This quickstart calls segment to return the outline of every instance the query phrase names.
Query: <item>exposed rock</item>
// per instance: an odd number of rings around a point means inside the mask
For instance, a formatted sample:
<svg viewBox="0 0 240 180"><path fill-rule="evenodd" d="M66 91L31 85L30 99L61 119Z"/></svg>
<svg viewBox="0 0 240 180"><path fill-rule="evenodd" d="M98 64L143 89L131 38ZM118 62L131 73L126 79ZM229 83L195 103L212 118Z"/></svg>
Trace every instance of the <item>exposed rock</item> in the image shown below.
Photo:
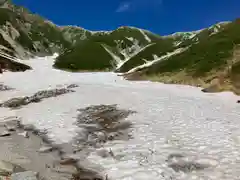
<svg viewBox="0 0 240 180"><path fill-rule="evenodd" d="M53 97L59 96L67 93L74 92L76 92L70 89L62 88L60 89L56 89L50 90L40 91L36 93L32 96L27 97L29 96L23 97L13 98L4 102L1 105L0 103L0 107L17 108L22 106L27 105L31 103L35 103L39 102L43 99Z"/></svg>
<svg viewBox="0 0 240 180"><path fill-rule="evenodd" d="M5 132L0 133L0 137L6 137L11 135L12 134L8 131L3 131Z"/></svg>
<svg viewBox="0 0 240 180"><path fill-rule="evenodd" d="M16 129L21 127L21 125L20 120L12 120L5 122L5 124L4 125L8 131L16 131Z"/></svg>
<svg viewBox="0 0 240 180"><path fill-rule="evenodd" d="M74 180L106 180L106 177L101 173L99 172L104 172L104 169L100 167L98 165L87 160L81 160L80 162L79 160L76 166L78 173L74 175Z"/></svg>
<svg viewBox="0 0 240 180"><path fill-rule="evenodd" d="M75 84L71 84L66 87L69 88L69 89L79 87L79 85Z"/></svg>
<svg viewBox="0 0 240 180"><path fill-rule="evenodd" d="M37 93L30 97L30 98L35 99L41 99L39 100L46 98L54 97L64 94L71 92L75 92L72 90L67 89L63 88L59 88L61 89L46 90L37 92Z"/></svg>
<svg viewBox="0 0 240 180"><path fill-rule="evenodd" d="M21 133L18 134L26 138L29 138L29 135L27 131L25 131Z"/></svg>
<svg viewBox="0 0 240 180"><path fill-rule="evenodd" d="M98 153L96 154L104 158L111 157L113 156L113 153L110 149L110 151L104 148L100 148L102 149L98 149L96 153Z"/></svg>
<svg viewBox="0 0 240 180"><path fill-rule="evenodd" d="M64 165L72 165L76 164L79 160L78 159L70 158L66 158L61 160L60 159L59 164Z"/></svg>
<svg viewBox="0 0 240 180"><path fill-rule="evenodd" d="M30 124L25 124L27 125L24 125L23 129L26 131L35 131L36 129L34 125Z"/></svg>
<svg viewBox="0 0 240 180"><path fill-rule="evenodd" d="M118 140L127 140L132 138L132 135L130 134L125 134L124 131L120 131L116 132L113 132L109 133L107 138L109 141Z"/></svg>
<svg viewBox="0 0 240 180"><path fill-rule="evenodd" d="M170 162L169 167L171 167L174 171L179 172L181 171L187 173L198 170L202 170L209 167L208 165L198 163L194 162L186 161L179 161L177 162L171 163Z"/></svg>
<svg viewBox="0 0 240 180"><path fill-rule="evenodd" d="M65 151L71 150L71 143L65 145L66 149L62 150L62 144L54 144L51 142L49 142L46 131L42 131L38 129L31 125L22 126L21 122L13 121L20 118L12 116L4 119L5 120L10 119L11 123L5 122L1 123L0 128L0 132L7 128L3 126L7 123L10 124L15 124L17 128L14 128L16 132L12 132L11 138L0 138L1 150L1 154L0 159L1 159L6 161L0 161L0 180L2 179L5 180L6 178L20 180L34 180L38 179L55 180L68 180L72 178L72 174L78 174L77 171L76 166L66 163L69 161L66 159L75 159L80 160L75 157L65 157ZM56 169L52 165L60 158L62 159L61 164L59 162ZM16 167L7 161L12 162L16 160L21 165ZM22 138L19 136L26 135L26 133L30 135L28 139ZM39 177L33 172L39 172L41 177L37 178ZM25 171L28 170L30 171L19 174L14 174L16 173ZM40 155L39 148L41 152L47 152ZM40 147L44 144L45 147Z"/></svg>
<svg viewBox="0 0 240 180"><path fill-rule="evenodd" d="M24 105L26 105L27 104L26 99L27 98L13 98L9 100L8 100L1 104L0 105L1 107L5 107L14 108Z"/></svg>
<svg viewBox="0 0 240 180"><path fill-rule="evenodd" d="M211 84L210 86L201 90L203 92L208 93L212 93L219 92L221 90L221 86L218 84Z"/></svg>
<svg viewBox="0 0 240 180"><path fill-rule="evenodd" d="M51 152L55 149L53 147L49 146L43 146L45 147L41 147L38 152L43 153Z"/></svg>
<svg viewBox="0 0 240 180"><path fill-rule="evenodd" d="M8 86L1 84L0 85L0 91L5 91L12 90L15 89Z"/></svg>
<svg viewBox="0 0 240 180"><path fill-rule="evenodd" d="M79 138L76 138L76 141L81 141L79 142L84 143L84 141L90 145L96 145L99 143L104 143L109 139L113 140L117 138L123 140L123 139L128 140L129 136L129 130L132 124L128 121L124 120L126 117L135 112L130 110L125 110L119 109L118 110L117 105L95 105L97 106L92 106L82 109L78 110L81 112L78 116L76 124L78 126L85 129L85 135L83 135L81 131L81 133L79 133ZM86 135L88 137L86 138L81 138Z"/></svg>
<svg viewBox="0 0 240 180"><path fill-rule="evenodd" d="M8 0L0 0L0 5L2 5Z"/></svg>
<svg viewBox="0 0 240 180"><path fill-rule="evenodd" d="M169 155L167 159L167 161L169 161L173 159L174 158L181 158L186 157L182 154L178 153L173 153Z"/></svg>
<svg viewBox="0 0 240 180"><path fill-rule="evenodd" d="M179 172L181 171L185 173L189 173L193 171L197 171L212 167L216 166L218 164L215 160L205 159L198 159L197 157L185 156L181 154L171 154L168 156L167 163L168 161L168 166L174 170L174 171Z"/></svg>
<svg viewBox="0 0 240 180"><path fill-rule="evenodd" d="M18 165L16 165L6 161L0 160L0 176L8 176L14 173L22 172L26 170L25 169Z"/></svg>
<svg viewBox="0 0 240 180"><path fill-rule="evenodd" d="M12 174L11 176L11 180L38 180L38 173L36 172L28 171L24 171L26 172L21 172Z"/></svg>

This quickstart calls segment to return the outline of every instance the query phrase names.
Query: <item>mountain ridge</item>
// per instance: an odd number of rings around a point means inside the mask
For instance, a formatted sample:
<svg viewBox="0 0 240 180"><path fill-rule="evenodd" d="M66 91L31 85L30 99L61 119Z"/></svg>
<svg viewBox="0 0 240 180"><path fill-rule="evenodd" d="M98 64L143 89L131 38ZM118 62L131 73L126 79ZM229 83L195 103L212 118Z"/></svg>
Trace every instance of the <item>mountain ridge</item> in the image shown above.
<svg viewBox="0 0 240 180"><path fill-rule="evenodd" d="M0 52L5 53L11 56L22 59L27 59L34 56L44 56L59 52L59 56L56 60L54 67L61 69L75 71L113 71L125 74L129 79L129 74L141 74L140 79L154 80L166 82L182 83L183 79L183 84L190 83L188 79L201 79L204 83L208 84L210 74L217 71L227 69L223 67L229 65L229 61L233 56L234 49L240 42L239 37L237 33L240 25L238 19L234 21L220 22L209 27L195 31L187 32L177 32L169 35L161 36L144 29L129 26L122 26L114 30L108 31L92 31L76 26L60 26L31 12L25 8L14 5L11 1L7 0L0 2ZM176 74L181 74L180 80L175 80ZM168 77L165 81L163 77ZM192 85L196 85L195 81Z"/></svg>

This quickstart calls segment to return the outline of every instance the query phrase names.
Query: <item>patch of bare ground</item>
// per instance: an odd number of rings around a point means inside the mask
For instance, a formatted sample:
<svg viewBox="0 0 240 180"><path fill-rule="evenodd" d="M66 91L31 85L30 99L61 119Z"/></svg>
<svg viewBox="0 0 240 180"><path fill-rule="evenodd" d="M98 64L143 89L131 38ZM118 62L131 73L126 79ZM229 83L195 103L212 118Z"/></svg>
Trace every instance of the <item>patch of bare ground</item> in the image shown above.
<svg viewBox="0 0 240 180"><path fill-rule="evenodd" d="M135 81L146 81L144 80L155 82L159 82L167 84L178 84L194 86L203 88L202 91L205 92L210 93L214 93L226 91L231 91L239 96L240 92L240 87L238 82L239 82L240 77L238 74L234 74L230 73L226 70L222 70L224 71L216 71L208 73L206 76L197 78L188 75L183 71L176 73L169 73L159 74L149 75L145 75L144 72L136 72L124 75L122 75L126 80Z"/></svg>
<svg viewBox="0 0 240 180"><path fill-rule="evenodd" d="M194 77L185 72L184 70L177 72L162 73L146 75L146 69L141 70L136 72L128 73L121 75L127 80L135 81L146 80L155 82L159 82L167 84L176 84L189 85L203 88L202 90L203 92L212 93L227 91L231 91L237 95L240 95L240 87L239 83L240 75L239 67L240 61L240 46L236 44L233 53L232 58L229 58L225 67L220 68L213 70L209 72L203 76L199 77Z"/></svg>
<svg viewBox="0 0 240 180"><path fill-rule="evenodd" d="M77 156L72 156L67 149L71 149L72 144L55 144L52 140L48 138L46 131L42 131L38 129L31 125L23 125L18 117L7 117L0 125L0 141L1 145L0 158L0 179L3 178L21 177L22 179L26 179L30 177L35 180L95 180L104 180L107 178L101 175L96 169L102 169L98 166L94 169L91 164L87 160Z"/></svg>
<svg viewBox="0 0 240 180"><path fill-rule="evenodd" d="M109 180L108 176L104 173L106 170L97 163L89 162L87 156L93 151L97 151L100 156L105 157L114 158L114 152L104 149L103 146L107 141L122 140L127 140L131 138L130 131L131 123L125 119L131 114L136 112L130 110L118 109L116 105L97 105L91 106L79 110L80 113L77 118L76 124L79 128L84 130L77 135L72 142L61 144L56 144L53 140L48 137L48 132L45 130L40 130L32 125L25 125L21 123L21 118L13 116L1 120L0 127L0 141L1 145L0 158L0 178L21 177L26 178L30 176L35 180Z"/></svg>
<svg viewBox="0 0 240 180"><path fill-rule="evenodd" d="M0 91L5 91L14 90L14 88L12 88L6 85L2 84L0 84Z"/></svg>
<svg viewBox="0 0 240 180"><path fill-rule="evenodd" d="M84 129L85 138L82 138L82 135L83 131L80 132L80 138L75 140L79 143L97 147L99 144L104 143L108 141L119 140L127 140L132 137L131 136L130 131L132 125L131 122L127 121L126 119L127 117L135 112L130 110L118 109L117 105L113 104L115 105L96 105L87 107L83 109L79 109L80 114L78 115L76 125L81 128L85 128Z"/></svg>
<svg viewBox="0 0 240 180"><path fill-rule="evenodd" d="M76 85L70 85L66 87L68 88L59 88L55 89L47 90L40 91L31 96L20 97L12 98L4 102L0 103L0 107L12 108L12 109L16 108L20 108L23 106L27 105L31 103L37 103L43 100L43 99L60 96L61 95L73 92L76 92L72 89L76 87ZM0 87L1 89L1 85Z"/></svg>

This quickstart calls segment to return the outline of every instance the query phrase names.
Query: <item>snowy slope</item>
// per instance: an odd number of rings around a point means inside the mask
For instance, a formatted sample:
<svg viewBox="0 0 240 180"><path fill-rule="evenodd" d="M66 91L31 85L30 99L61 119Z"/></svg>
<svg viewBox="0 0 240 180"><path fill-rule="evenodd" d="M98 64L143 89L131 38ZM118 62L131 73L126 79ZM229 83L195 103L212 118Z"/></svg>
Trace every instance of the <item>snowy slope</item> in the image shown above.
<svg viewBox="0 0 240 180"><path fill-rule="evenodd" d="M93 162L97 162L104 167L109 179L120 180L188 180L213 179L219 180L228 179L239 179L240 175L240 153L239 149L240 125L239 119L240 115L240 107L236 103L237 97L230 93L212 94L205 94L201 93L200 89L188 86L174 85L165 85L160 83L144 82L132 82L126 81L112 73L71 73L58 70L52 69L53 57L45 57L27 61L27 64L34 68L31 71L15 73L7 72L0 76L0 82L17 89L13 91L0 92L0 99L3 100L13 97L32 94L40 90L62 86L74 83L78 84L80 88L76 88L76 92L53 98L46 99L39 103L31 104L20 109L15 110L11 110L0 108L0 118L12 115L21 116L24 123L32 123L42 129L47 128L50 136L58 143L70 141L75 135L77 128L73 123L76 121L77 109L96 104L118 104L120 108L135 110L137 113L127 118L133 123L132 134L134 138L128 141L115 141L106 143L104 148L111 148L115 155L122 158L116 160L109 158L103 159L93 151L87 158ZM167 166L166 159L172 153L182 153L196 157L199 161L214 164L213 168L203 170L190 173L186 173L176 172Z"/></svg>

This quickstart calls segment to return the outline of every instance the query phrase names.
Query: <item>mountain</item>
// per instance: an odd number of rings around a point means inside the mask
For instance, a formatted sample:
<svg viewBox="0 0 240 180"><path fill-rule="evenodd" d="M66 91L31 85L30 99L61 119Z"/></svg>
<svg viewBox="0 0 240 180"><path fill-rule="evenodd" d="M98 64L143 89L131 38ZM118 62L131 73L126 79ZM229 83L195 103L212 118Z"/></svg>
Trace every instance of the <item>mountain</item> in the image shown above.
<svg viewBox="0 0 240 180"><path fill-rule="evenodd" d="M161 39L161 37L152 33L148 31L135 28L131 27L121 27L113 31L106 31L94 32L85 30L81 28L67 27L63 27L62 30L64 34L70 41L74 43L74 46L63 53L59 57L56 62L55 66L59 68L75 70L111 70L115 67L119 66L123 61L127 59L141 51L145 47L155 43Z"/></svg>
<svg viewBox="0 0 240 180"><path fill-rule="evenodd" d="M177 53L178 54L192 46L201 42L207 41L211 37L216 35L231 24L230 22L223 22L208 28L193 32L187 32L177 33L167 36L159 36L148 31L132 27L121 27L113 31L94 32L75 27L63 27L64 36L74 43L73 47L69 49L59 56L56 62L55 67L74 70L106 70L110 69L119 72L129 72L134 71L134 68L140 69L151 64L155 66L156 62L166 59L169 55Z"/></svg>
<svg viewBox="0 0 240 180"><path fill-rule="evenodd" d="M154 80L169 83L178 83L203 86L211 84L209 91L233 90L231 88L236 88L236 84L239 71L238 72L240 58L239 54L240 50L239 46L240 42L240 18L232 22L221 23L209 28L198 31L193 34L188 36L190 39L182 41L185 47L181 50L176 50L173 52L159 58L153 61L148 62L143 65L134 68L129 71L129 78L135 78L137 73L138 78ZM234 87L231 86L235 83ZM176 37L176 33L173 37ZM235 92L240 90L234 90Z"/></svg>
<svg viewBox="0 0 240 180"><path fill-rule="evenodd" d="M0 3L0 52L5 53L14 57L22 59L28 58L36 55L40 56L47 55L51 54L55 52L59 52L66 48L70 48L71 43L65 39L59 27L39 16L35 14L31 14L28 10L23 7L15 6L11 1L5 0L1 0ZM2 63L4 58L1 58Z"/></svg>
<svg viewBox="0 0 240 180"><path fill-rule="evenodd" d="M178 32L171 35L161 36L140 28L124 26L112 31L91 31L80 27L72 26L58 26L51 22L36 14L33 14L23 7L17 6L8 0L0 0L0 54L4 53L12 57L23 59L27 59L34 56L43 56L58 53L59 55L55 62L54 67L65 70L76 71L114 71L122 74L128 79L141 79L165 82L166 83L178 83L205 86L211 85L209 91L230 90L238 75L239 61L240 60L238 44L240 43L240 20L238 19L232 22L222 22L201 30L190 32ZM6 57L0 59L0 63L10 64L11 70L14 70L15 64ZM30 68L21 65L22 71Z"/></svg>

